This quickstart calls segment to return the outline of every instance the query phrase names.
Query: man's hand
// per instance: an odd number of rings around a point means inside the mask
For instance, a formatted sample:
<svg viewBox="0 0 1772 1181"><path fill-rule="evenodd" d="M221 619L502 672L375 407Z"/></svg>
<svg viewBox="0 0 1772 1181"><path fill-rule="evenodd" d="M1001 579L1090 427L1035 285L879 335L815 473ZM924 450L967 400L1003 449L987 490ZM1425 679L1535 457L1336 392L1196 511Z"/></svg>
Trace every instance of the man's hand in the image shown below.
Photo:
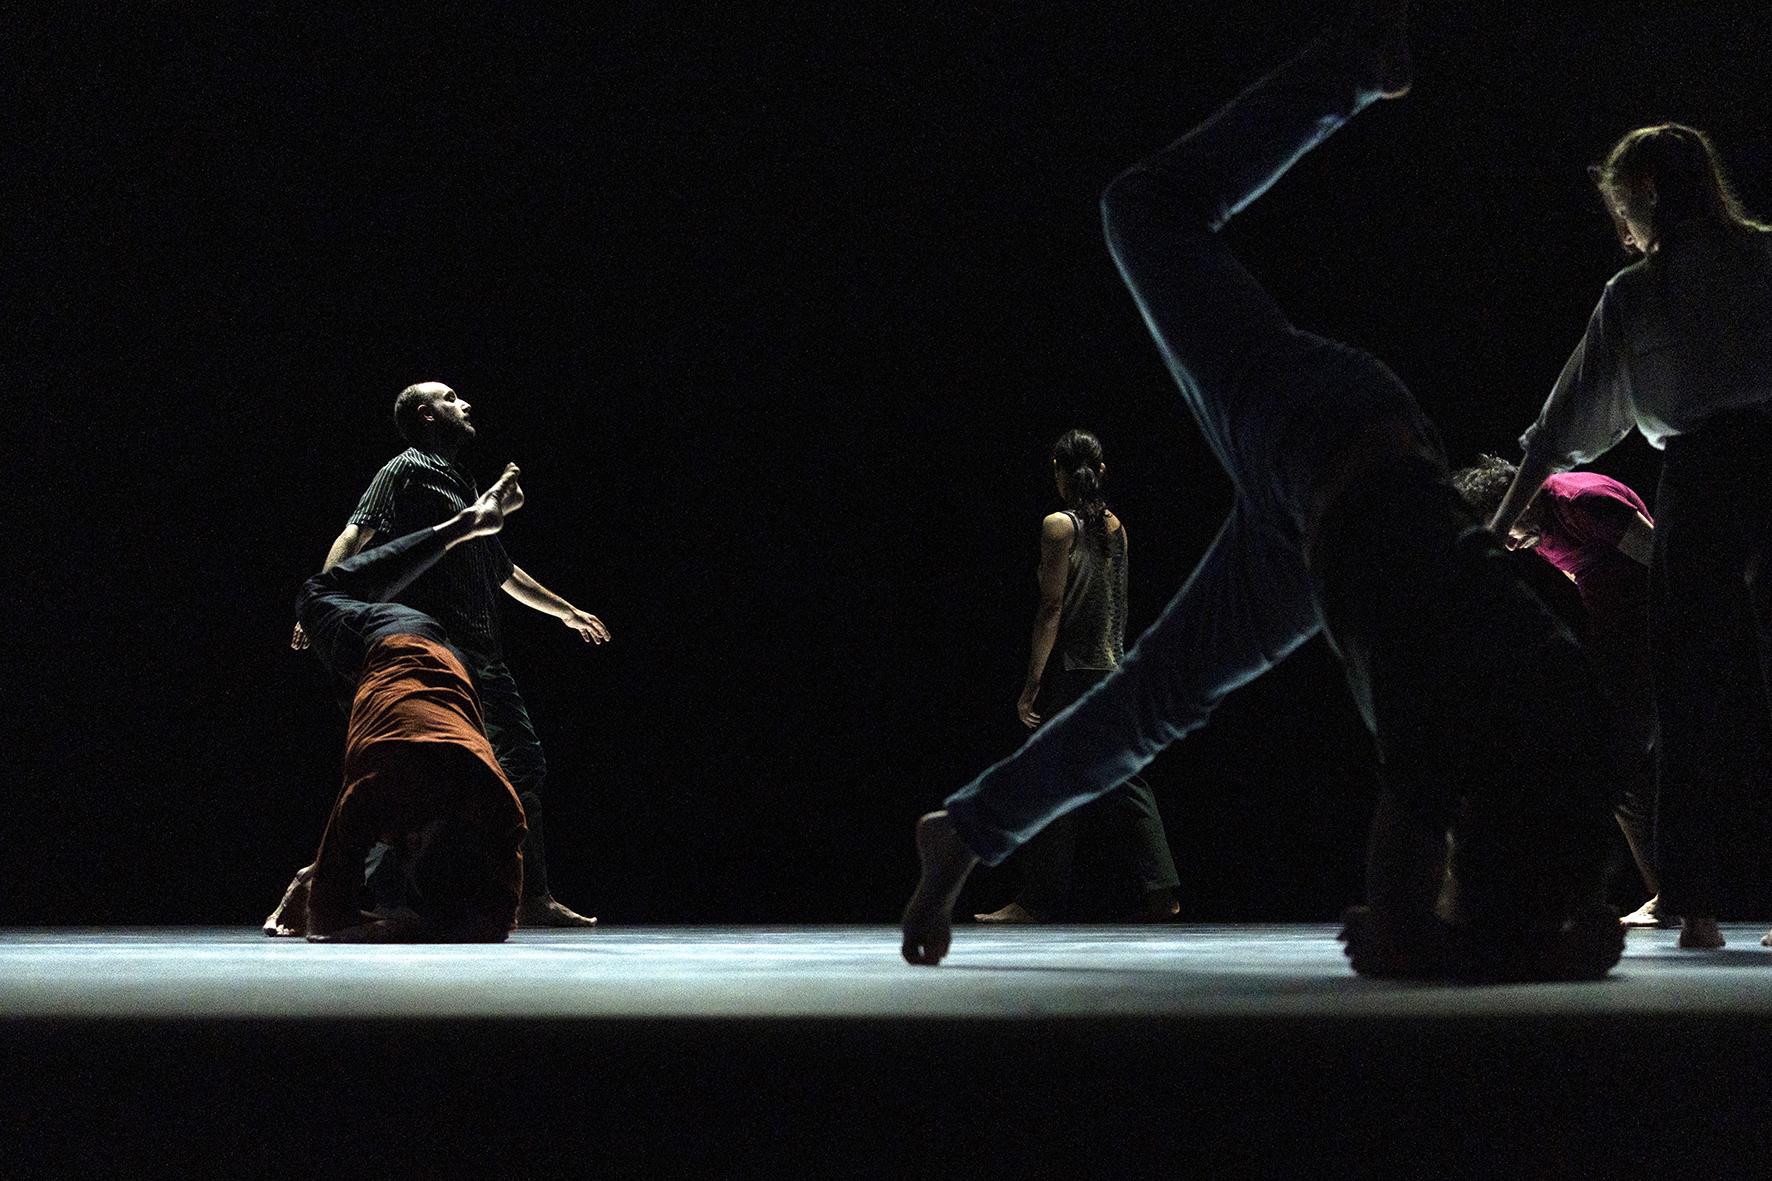
<svg viewBox="0 0 1772 1181"><path fill-rule="evenodd" d="M600 619L573 606L561 619L564 625L578 633L585 642L599 644L607 642L612 638L610 632Z"/></svg>
<svg viewBox="0 0 1772 1181"><path fill-rule="evenodd" d="M1037 727L1042 719L1035 713L1033 708L1040 686L1036 683L1025 685L1017 704L1017 714L1025 726L1030 729Z"/></svg>
<svg viewBox="0 0 1772 1181"><path fill-rule="evenodd" d="M289 645L292 650L299 651L307 650L312 642L301 625L298 621L294 626Z"/></svg>

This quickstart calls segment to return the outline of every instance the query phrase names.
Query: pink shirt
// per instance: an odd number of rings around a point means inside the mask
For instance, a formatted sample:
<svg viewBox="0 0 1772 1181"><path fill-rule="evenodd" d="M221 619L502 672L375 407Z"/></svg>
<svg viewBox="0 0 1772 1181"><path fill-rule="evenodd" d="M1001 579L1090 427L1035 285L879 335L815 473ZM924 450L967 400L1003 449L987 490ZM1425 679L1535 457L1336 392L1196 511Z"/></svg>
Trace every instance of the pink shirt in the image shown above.
<svg viewBox="0 0 1772 1181"><path fill-rule="evenodd" d="M1641 612L1647 595L1647 567L1618 550L1618 543L1638 512L1649 517L1645 504L1631 488L1610 477L1590 472L1568 472L1550 476L1538 496L1543 506L1541 539L1533 551L1573 579L1587 608L1606 623L1623 623L1625 616Z"/></svg>

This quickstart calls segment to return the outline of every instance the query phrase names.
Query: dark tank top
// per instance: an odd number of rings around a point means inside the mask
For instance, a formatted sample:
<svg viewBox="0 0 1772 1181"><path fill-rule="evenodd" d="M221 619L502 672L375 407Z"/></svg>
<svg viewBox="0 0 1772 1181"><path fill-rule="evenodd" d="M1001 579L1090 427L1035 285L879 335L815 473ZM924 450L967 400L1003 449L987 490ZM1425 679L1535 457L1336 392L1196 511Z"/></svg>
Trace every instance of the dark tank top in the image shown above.
<svg viewBox="0 0 1772 1181"><path fill-rule="evenodd" d="M1077 532L1071 548L1056 647L1066 669L1112 670L1123 660L1127 593L1127 556L1124 530L1111 532L1104 545L1099 535L1087 531L1079 514L1065 509Z"/></svg>

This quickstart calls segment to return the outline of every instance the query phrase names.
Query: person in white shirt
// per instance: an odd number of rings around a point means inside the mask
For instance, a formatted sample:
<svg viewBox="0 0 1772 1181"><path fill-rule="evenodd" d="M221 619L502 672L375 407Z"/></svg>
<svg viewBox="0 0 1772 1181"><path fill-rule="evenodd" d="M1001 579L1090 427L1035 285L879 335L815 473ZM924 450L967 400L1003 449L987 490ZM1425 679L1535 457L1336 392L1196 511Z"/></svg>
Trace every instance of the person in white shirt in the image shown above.
<svg viewBox="0 0 1772 1181"><path fill-rule="evenodd" d="M1720 827L1712 768L1744 738L1723 707L1729 683L1715 672L1743 642L1757 644L1765 685L1772 684L1772 387L1772 227L1751 218L1733 194L1710 139L1691 127L1669 123L1635 129L1621 138L1593 174L1623 243L1643 257L1611 279L1537 420L1520 439L1526 455L1490 527L1505 537L1549 475L1595 459L1635 428L1666 457L1653 511L1656 524L1651 562L1650 640L1660 732L1656 842L1662 882L1661 910L1682 917L1681 947L1720 948L1717 838ZM1751 639L1729 624L1744 607L1754 621Z"/></svg>

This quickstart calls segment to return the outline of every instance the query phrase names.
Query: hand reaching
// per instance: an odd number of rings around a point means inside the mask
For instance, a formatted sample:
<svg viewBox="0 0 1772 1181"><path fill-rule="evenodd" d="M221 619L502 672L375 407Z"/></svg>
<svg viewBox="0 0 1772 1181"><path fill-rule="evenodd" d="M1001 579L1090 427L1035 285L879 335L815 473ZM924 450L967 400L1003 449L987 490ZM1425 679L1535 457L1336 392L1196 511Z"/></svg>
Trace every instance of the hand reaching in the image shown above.
<svg viewBox="0 0 1772 1181"><path fill-rule="evenodd" d="M562 621L566 627L578 633L585 642L599 644L607 642L612 638L610 632L600 619L577 608L571 608L568 614L562 617Z"/></svg>

